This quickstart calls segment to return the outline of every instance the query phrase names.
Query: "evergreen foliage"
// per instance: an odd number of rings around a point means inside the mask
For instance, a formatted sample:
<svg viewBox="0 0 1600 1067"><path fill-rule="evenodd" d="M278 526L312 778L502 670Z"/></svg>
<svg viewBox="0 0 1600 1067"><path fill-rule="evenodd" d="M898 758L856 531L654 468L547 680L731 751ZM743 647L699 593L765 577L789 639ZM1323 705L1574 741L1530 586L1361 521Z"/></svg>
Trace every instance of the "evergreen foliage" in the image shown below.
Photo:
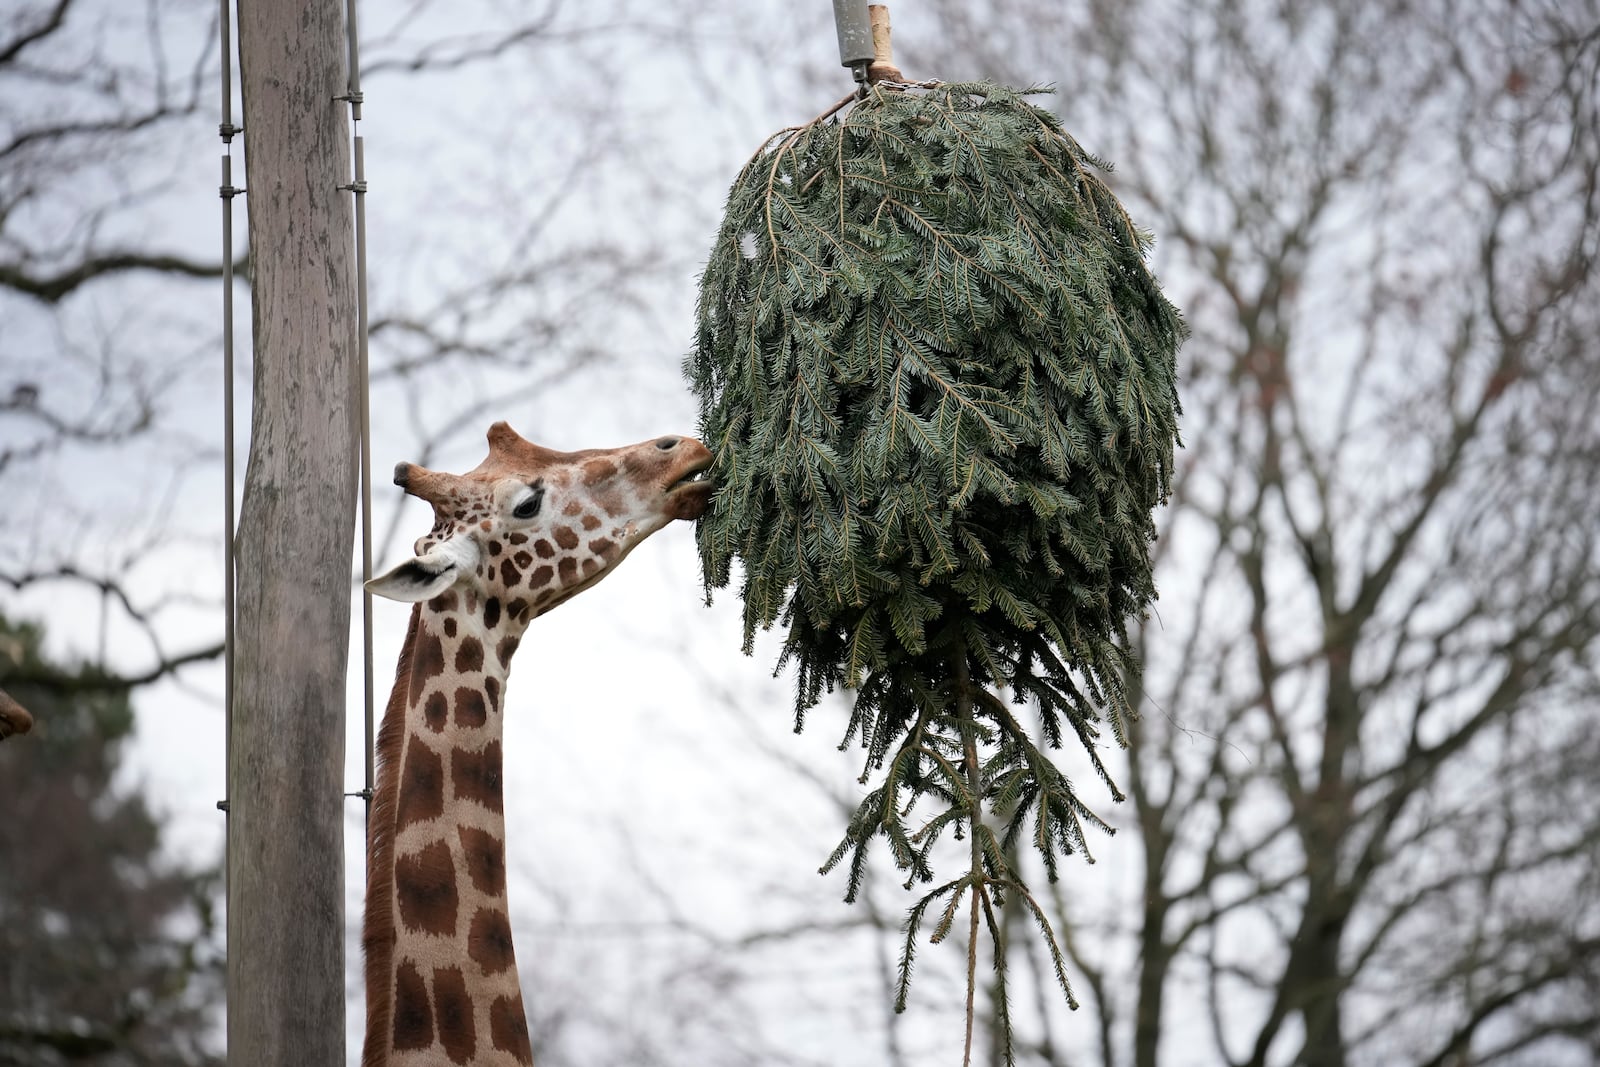
<svg viewBox="0 0 1600 1067"><path fill-rule="evenodd" d="M878 85L840 118L780 131L738 174L701 283L696 351L686 360L719 488L697 531L708 589L726 586L740 561L746 652L757 628L787 626L783 660L797 666L796 729L824 692L842 685L855 693L843 740L866 748L865 779L882 772L824 869L846 865L849 900L858 892L869 843L880 836L912 881L934 882L930 853L945 831L969 835L971 869L927 893L912 908L902 970L908 981L917 928L933 907L935 941L951 930L960 901L970 900L972 932L1005 890L1022 895L1055 951L1054 938L1009 858L1018 842L1030 841L1053 879L1059 856L1085 850L1084 825L1101 826L1048 754L1074 736L1119 800L1095 748L1104 719L1122 741L1126 675L1137 668L1121 643L1126 622L1154 598L1151 572L1152 509L1168 494L1179 415L1173 365L1184 327L1143 262L1148 244L1098 174L1101 165L1022 92L973 82L911 89ZM1017 708L1032 705L1036 729L1025 727Z"/></svg>
<svg viewBox="0 0 1600 1067"><path fill-rule="evenodd" d="M140 791L116 783L124 744L132 736L134 717L129 694L93 667L68 666L46 660L41 630L0 619L0 685L34 715L34 730L0 745L0 963L0 1066L49 1067L78 1061L109 1065L213 1065L223 960L214 942L213 900L218 872L180 867L162 854L160 827Z"/></svg>

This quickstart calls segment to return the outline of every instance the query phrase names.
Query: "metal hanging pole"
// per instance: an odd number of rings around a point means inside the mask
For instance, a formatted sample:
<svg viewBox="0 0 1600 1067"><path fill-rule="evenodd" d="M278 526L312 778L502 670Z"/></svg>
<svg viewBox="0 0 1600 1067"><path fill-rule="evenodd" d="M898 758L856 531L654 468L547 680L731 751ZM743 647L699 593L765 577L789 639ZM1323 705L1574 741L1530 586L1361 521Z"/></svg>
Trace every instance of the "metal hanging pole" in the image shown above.
<svg viewBox="0 0 1600 1067"><path fill-rule="evenodd" d="M369 371L367 252L365 200L367 189L364 160L364 137L353 135L353 176L350 185L341 187L353 192L355 232L359 411L362 565L362 639L364 744L363 762L364 772L363 787L357 795L364 799L365 822L369 824L374 791L374 758L375 740L373 646L373 600L364 583L372 577L372 512ZM356 0L346 0L346 27L348 51L348 89L344 98L350 105L353 128L358 129L362 114L363 95L360 86L359 38Z"/></svg>
<svg viewBox="0 0 1600 1067"><path fill-rule="evenodd" d="M866 0L833 0L833 5L841 65L850 68L857 85L865 86L868 80L868 69L875 57L868 8Z"/></svg>
<svg viewBox="0 0 1600 1067"><path fill-rule="evenodd" d="M234 322L234 283L233 198L246 190L232 185L232 139L243 130L233 123L231 69L232 55L231 0L219 0L221 115L219 130L225 149L221 157L222 245L223 286L222 301L224 502L225 506L224 583L225 638L224 645L224 751L225 773L224 796L216 805L224 814L224 915L230 913L232 904L229 856L232 835L229 805L232 792L231 763L235 649L236 589L235 531ZM227 952L227 926L224 922L224 957Z"/></svg>

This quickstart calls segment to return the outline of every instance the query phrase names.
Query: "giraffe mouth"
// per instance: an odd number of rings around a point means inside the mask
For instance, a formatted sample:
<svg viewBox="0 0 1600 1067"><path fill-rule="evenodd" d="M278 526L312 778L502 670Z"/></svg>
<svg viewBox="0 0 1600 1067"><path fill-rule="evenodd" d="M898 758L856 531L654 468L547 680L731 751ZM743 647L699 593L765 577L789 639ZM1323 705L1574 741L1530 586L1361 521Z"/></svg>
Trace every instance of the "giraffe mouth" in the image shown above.
<svg viewBox="0 0 1600 1067"><path fill-rule="evenodd" d="M697 520L703 515L708 505L712 492L712 483L710 472L712 457L708 454L687 468L681 477L669 484L666 490L667 509L666 513L671 519Z"/></svg>
<svg viewBox="0 0 1600 1067"><path fill-rule="evenodd" d="M679 478L668 486L669 493L687 486L707 485L711 482L710 470L712 463L711 457L698 462Z"/></svg>

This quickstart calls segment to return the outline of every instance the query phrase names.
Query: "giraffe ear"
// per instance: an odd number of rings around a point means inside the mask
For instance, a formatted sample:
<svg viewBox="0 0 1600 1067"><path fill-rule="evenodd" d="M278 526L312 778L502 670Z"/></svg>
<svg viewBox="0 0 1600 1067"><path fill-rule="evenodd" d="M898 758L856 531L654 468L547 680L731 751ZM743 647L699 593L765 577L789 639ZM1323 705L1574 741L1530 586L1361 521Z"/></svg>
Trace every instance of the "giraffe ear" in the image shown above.
<svg viewBox="0 0 1600 1067"><path fill-rule="evenodd" d="M386 573L375 577L365 583L365 589L372 594L403 602L417 602L429 600L453 586L458 574L455 562L447 558L440 558L434 553L402 562Z"/></svg>
<svg viewBox="0 0 1600 1067"><path fill-rule="evenodd" d="M436 544L424 552L367 582L364 587L373 594L404 602L418 602L428 600L446 591L461 577L473 574L480 558L478 547L470 538L456 535Z"/></svg>

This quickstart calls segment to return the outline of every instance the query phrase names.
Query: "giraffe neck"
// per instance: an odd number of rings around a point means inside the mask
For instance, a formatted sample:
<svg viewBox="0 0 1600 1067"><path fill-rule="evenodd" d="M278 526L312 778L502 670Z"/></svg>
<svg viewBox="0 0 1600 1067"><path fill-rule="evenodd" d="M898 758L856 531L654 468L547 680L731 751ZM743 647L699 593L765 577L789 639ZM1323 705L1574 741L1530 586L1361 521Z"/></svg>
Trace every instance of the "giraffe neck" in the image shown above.
<svg viewBox="0 0 1600 1067"><path fill-rule="evenodd" d="M416 606L378 740L379 776L369 835L369 871L364 929L368 1006L363 1067L427 1067L448 1063L478 1067L508 1067L531 1063L531 1052L511 938L507 903L502 785L502 696L519 626L488 605L450 593Z"/></svg>

